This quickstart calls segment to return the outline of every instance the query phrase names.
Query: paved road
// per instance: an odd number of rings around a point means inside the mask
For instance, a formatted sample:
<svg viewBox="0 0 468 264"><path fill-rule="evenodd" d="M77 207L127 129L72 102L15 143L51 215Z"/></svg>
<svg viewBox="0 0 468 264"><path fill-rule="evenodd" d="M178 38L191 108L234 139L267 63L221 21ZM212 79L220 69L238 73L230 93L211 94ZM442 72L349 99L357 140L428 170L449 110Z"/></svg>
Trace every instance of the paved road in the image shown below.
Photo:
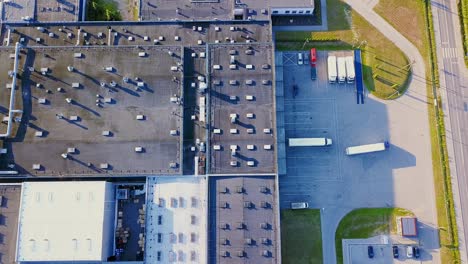
<svg viewBox="0 0 468 264"><path fill-rule="evenodd" d="M416 163L414 167L403 170L393 170L394 184L393 190L381 190L382 192L391 191L390 196L394 195L390 204L385 204L386 199L379 194L371 198L373 203L366 205L370 207L379 206L390 206L403 207L413 211L422 223L419 227L421 244L431 256L426 257L427 262L440 263L438 234L437 229L437 216L435 208L435 198L431 159L426 153L430 153L429 130L427 119L427 105L432 102L427 102L425 69L423 59L416 47L412 44L396 30L372 10L375 1L345 0L348 4L400 48L413 63L413 74L409 89L406 94L397 100L381 102L386 105L389 115L389 126L391 141L399 145L416 157ZM324 207L322 214L322 223L326 223L322 227L324 263L336 263L334 241L335 229L341 218L352 208L341 205L340 207ZM398 179L405 177L409 180L416 170L424 175L423 180L418 181L418 198L408 193L406 184ZM361 204L352 204L353 208ZM416 129L418 135L413 135Z"/></svg>
<svg viewBox="0 0 468 264"><path fill-rule="evenodd" d="M436 1L431 1L433 14L437 48L438 66L440 78L442 101L442 105L444 110L447 142L452 179L459 232L461 255L463 263L467 263L467 254L468 248L465 242L468 232L468 117L468 72L463 61L463 52L457 6L455 0L438 0Z"/></svg>

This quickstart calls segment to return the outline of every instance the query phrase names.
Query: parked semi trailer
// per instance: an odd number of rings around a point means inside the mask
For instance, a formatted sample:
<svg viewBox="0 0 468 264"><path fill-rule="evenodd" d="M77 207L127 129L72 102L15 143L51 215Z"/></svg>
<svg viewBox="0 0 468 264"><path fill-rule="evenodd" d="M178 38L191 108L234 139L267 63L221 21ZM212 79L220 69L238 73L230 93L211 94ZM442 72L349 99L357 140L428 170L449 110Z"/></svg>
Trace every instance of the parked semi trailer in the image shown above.
<svg viewBox="0 0 468 264"><path fill-rule="evenodd" d="M389 148L389 143L387 142L381 142L383 143L368 144L366 145L354 146L346 148L346 154L349 155L355 155L369 153L383 151Z"/></svg>
<svg viewBox="0 0 468 264"><path fill-rule="evenodd" d="M341 83L345 83L346 79L346 67L345 58L343 57L339 57L337 58L338 76L338 82Z"/></svg>
<svg viewBox="0 0 468 264"><path fill-rule="evenodd" d="M328 79L329 83L335 83L337 78L337 70L336 57L334 56L329 56L328 59Z"/></svg>
<svg viewBox="0 0 468 264"><path fill-rule="evenodd" d="M332 145L332 140L328 138L289 138L289 146L292 147L298 147L317 146L327 146Z"/></svg>
<svg viewBox="0 0 468 264"><path fill-rule="evenodd" d="M350 83L354 83L355 79L355 74L354 57L352 56L348 56L346 57L345 58L346 68L347 78L347 82Z"/></svg>

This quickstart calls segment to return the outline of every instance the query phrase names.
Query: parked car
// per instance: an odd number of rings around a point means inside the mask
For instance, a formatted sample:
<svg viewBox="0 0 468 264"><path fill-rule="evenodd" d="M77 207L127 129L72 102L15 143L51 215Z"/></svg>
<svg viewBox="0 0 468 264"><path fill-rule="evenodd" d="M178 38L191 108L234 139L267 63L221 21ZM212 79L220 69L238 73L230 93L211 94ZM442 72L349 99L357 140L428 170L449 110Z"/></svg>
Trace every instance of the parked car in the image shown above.
<svg viewBox="0 0 468 264"><path fill-rule="evenodd" d="M413 256L413 247L411 246L407 246L406 250L406 254L408 258L412 258Z"/></svg>
<svg viewBox="0 0 468 264"><path fill-rule="evenodd" d="M414 258L418 259L420 256L420 249L417 247L413 247L413 254Z"/></svg>
<svg viewBox="0 0 468 264"><path fill-rule="evenodd" d="M392 247L393 251L393 256L396 260L399 256L398 246L395 245Z"/></svg>
<svg viewBox="0 0 468 264"><path fill-rule="evenodd" d="M373 258L374 256L374 251L372 246L368 246L368 256L369 258Z"/></svg>

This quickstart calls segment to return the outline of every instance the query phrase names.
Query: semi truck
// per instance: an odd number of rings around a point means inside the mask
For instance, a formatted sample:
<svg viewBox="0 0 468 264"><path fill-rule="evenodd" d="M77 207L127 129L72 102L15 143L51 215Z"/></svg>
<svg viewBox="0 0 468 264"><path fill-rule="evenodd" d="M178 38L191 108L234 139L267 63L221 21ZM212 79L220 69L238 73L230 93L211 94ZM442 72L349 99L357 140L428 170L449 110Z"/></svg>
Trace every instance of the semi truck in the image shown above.
<svg viewBox="0 0 468 264"><path fill-rule="evenodd" d="M349 56L345 57L346 68L347 78L347 82L351 84L352 83L354 83L355 79L355 71L354 60L353 56Z"/></svg>
<svg viewBox="0 0 468 264"><path fill-rule="evenodd" d="M289 138L289 146L292 147L296 147L321 146L328 146L332 145L332 140L328 138Z"/></svg>
<svg viewBox="0 0 468 264"><path fill-rule="evenodd" d="M328 59L328 79L329 83L335 83L337 78L337 70L336 57L334 56L329 56Z"/></svg>
<svg viewBox="0 0 468 264"><path fill-rule="evenodd" d="M341 83L345 83L346 79L346 69L345 58L343 57L339 57L337 58L338 76L338 82Z"/></svg>
<svg viewBox="0 0 468 264"><path fill-rule="evenodd" d="M383 151L389 148L389 144L386 140L385 142L365 145L353 146L346 148L346 154L350 156L353 155L363 154L368 153Z"/></svg>

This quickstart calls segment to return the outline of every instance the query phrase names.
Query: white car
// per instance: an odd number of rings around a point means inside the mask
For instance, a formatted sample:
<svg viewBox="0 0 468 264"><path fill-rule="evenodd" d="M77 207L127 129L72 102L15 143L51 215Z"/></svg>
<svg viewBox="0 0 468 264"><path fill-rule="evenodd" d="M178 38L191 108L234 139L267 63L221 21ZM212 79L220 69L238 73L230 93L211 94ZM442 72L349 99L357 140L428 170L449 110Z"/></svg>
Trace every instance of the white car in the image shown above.
<svg viewBox="0 0 468 264"><path fill-rule="evenodd" d="M303 59L303 55L300 51L300 53L298 53L298 65L303 65L304 64Z"/></svg>
<svg viewBox="0 0 468 264"><path fill-rule="evenodd" d="M406 254L408 258L412 258L413 256L413 246L407 246L406 250Z"/></svg>

